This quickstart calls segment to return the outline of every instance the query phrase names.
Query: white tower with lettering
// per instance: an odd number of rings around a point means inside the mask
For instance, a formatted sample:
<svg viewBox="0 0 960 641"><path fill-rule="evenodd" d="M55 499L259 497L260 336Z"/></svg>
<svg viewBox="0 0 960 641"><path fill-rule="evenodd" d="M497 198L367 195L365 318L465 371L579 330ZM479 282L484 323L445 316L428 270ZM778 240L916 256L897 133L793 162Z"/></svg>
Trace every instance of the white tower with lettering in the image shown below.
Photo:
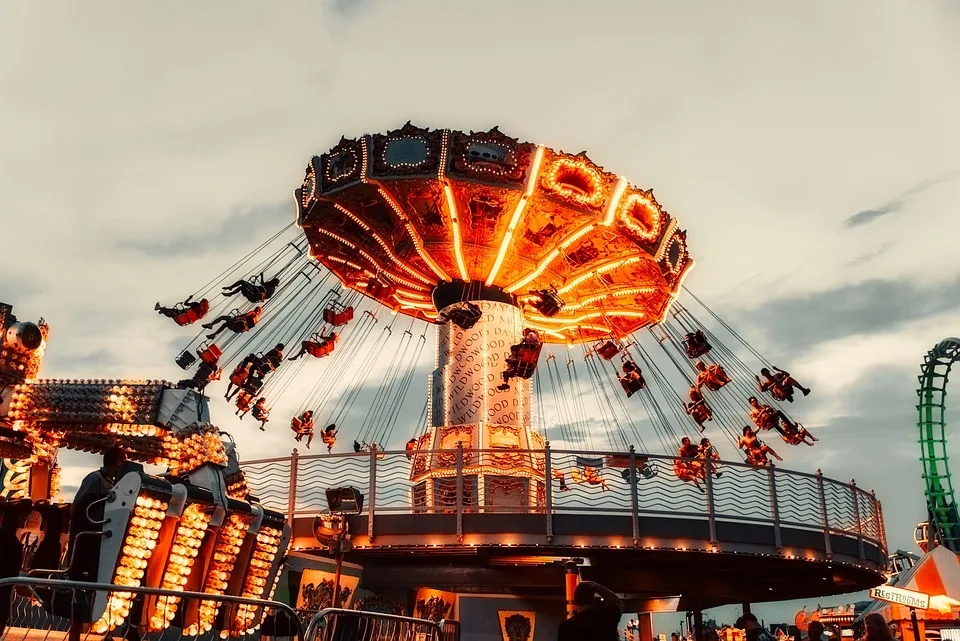
<svg viewBox="0 0 960 641"><path fill-rule="evenodd" d="M457 505L457 469L462 477L462 507L469 511L494 511L498 508L538 507L545 503L544 457L524 450L543 450L544 438L530 430L532 380L512 378L507 389L497 389L505 383L502 377L512 347L520 343L524 329L521 311L516 305L500 301L475 300L483 315L476 324L465 330L450 322L439 327L436 366L431 376L429 429L418 441L411 474L415 504L426 511L447 510Z"/></svg>

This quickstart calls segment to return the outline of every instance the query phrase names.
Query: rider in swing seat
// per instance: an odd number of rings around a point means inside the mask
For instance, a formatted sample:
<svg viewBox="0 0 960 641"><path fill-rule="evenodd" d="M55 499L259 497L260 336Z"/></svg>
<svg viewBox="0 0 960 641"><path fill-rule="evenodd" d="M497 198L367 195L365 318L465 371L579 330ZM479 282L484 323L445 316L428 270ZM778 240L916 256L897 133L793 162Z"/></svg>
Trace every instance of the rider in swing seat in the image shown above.
<svg viewBox="0 0 960 641"><path fill-rule="evenodd" d="M812 447L819 439L815 437L802 425L797 422L791 422L785 418L780 420L780 431L783 439L788 443L794 445L805 444Z"/></svg>
<svg viewBox="0 0 960 641"><path fill-rule="evenodd" d="M254 419L260 421L261 424L259 428L261 431L265 431L265 426L269 419L269 409L266 405L266 397L260 397L253 406L250 411Z"/></svg>
<svg viewBox="0 0 960 641"><path fill-rule="evenodd" d="M692 359L697 358L709 352L712 348L703 331L698 329L697 331L687 333L683 341L685 351L687 356Z"/></svg>
<svg viewBox="0 0 960 641"><path fill-rule="evenodd" d="M804 396L810 395L811 389L804 387L786 371L774 366L773 368L774 372L767 368L763 368L759 371L763 377L755 376L759 390L762 392L769 392L774 399L778 401L794 402L794 389L799 389Z"/></svg>
<svg viewBox="0 0 960 641"><path fill-rule="evenodd" d="M710 460L711 464L710 468L713 476L716 478L720 478L722 474L717 464L720 460L719 454L708 438L702 438L699 447L699 458L705 461Z"/></svg>
<svg viewBox="0 0 960 641"><path fill-rule="evenodd" d="M695 364L697 371L697 378L695 384L697 388L705 387L711 391L717 391L732 381L722 366L718 364L706 364L702 361L698 360Z"/></svg>
<svg viewBox="0 0 960 641"><path fill-rule="evenodd" d="M315 332L308 340L302 341L300 349L294 356L289 359L291 361L296 360L306 354L319 358L331 354L335 347L335 343L340 339L338 333L332 331L328 334L324 334L320 332Z"/></svg>
<svg viewBox="0 0 960 641"><path fill-rule="evenodd" d="M786 420L789 422L788 418L783 412L768 405L760 403L756 397L750 397L748 400L750 407L750 417L758 429L766 431L774 429L781 433L781 421Z"/></svg>
<svg viewBox="0 0 960 641"><path fill-rule="evenodd" d="M529 379L535 370L542 344L536 331L532 329L525 329L523 340L519 343L510 347L511 355L505 358L506 369L501 373L504 383L496 388L500 391L505 391L509 389L509 381L513 378L520 378Z"/></svg>
<svg viewBox="0 0 960 641"><path fill-rule="evenodd" d="M746 463L758 467L763 467L769 465L768 455L779 461L783 460L773 449L763 443L749 426L744 426L743 430L743 434L738 441L738 448L742 449L747 455Z"/></svg>
<svg viewBox="0 0 960 641"><path fill-rule="evenodd" d="M230 401L239 389L241 389L253 372L253 365L256 358L255 354L250 354L241 361L234 369L230 376L228 386L224 398Z"/></svg>
<svg viewBox="0 0 960 641"><path fill-rule="evenodd" d="M173 307L164 307L158 302L155 306L155 310L161 315L165 316L174 320L178 325L183 326L191 324L199 320L205 316L209 310L209 302L205 298L198 301L192 301L192 295L186 299Z"/></svg>
<svg viewBox="0 0 960 641"><path fill-rule="evenodd" d="M639 366L633 361L628 359L623 362L622 367L622 375L618 374L618 379L628 398L637 392L645 388L646 384Z"/></svg>
<svg viewBox="0 0 960 641"><path fill-rule="evenodd" d="M247 280L240 280L228 286L224 286L222 289L223 296L229 297L239 293L250 302L255 304L265 302L273 296L280 283L279 277L275 277L269 280L264 281L264 272Z"/></svg>
<svg viewBox="0 0 960 641"><path fill-rule="evenodd" d="M684 408L686 413L693 418L701 432L705 431L704 423L713 419L712 411L706 403L701 392L693 385L688 392L690 402L685 404Z"/></svg>
<svg viewBox="0 0 960 641"><path fill-rule="evenodd" d="M277 369L284 359L283 351L285 347L283 343L279 343L270 350L265 353L260 357L254 356L253 365L253 369L262 377L271 372Z"/></svg>
<svg viewBox="0 0 960 641"><path fill-rule="evenodd" d="M179 381L178 387L183 388L192 388L202 393L209 383L220 379L222 373L222 369L218 367L217 361L207 361L205 360L200 362L198 368L193 377Z"/></svg>
<svg viewBox="0 0 960 641"><path fill-rule="evenodd" d="M236 396L236 405L237 409L236 414L242 418L252 409L254 402L255 395L250 393L245 389L241 389Z"/></svg>
<svg viewBox="0 0 960 641"><path fill-rule="evenodd" d="M228 329L238 334L247 332L254 327L259 320L262 313L262 309L259 305L252 310L241 314L239 310L235 310L229 314L219 316L209 323L202 324L202 327L212 330L217 323L224 323L219 327L206 337L211 340L216 338L219 334Z"/></svg>
<svg viewBox="0 0 960 641"><path fill-rule="evenodd" d="M682 481L691 481L699 489L703 491L699 484L699 480L702 476L699 447L691 441L690 437L683 437L674 464L675 475Z"/></svg>
<svg viewBox="0 0 960 641"><path fill-rule="evenodd" d="M296 433L295 440L301 442L306 435L307 440L306 446L309 450L314 436L314 431L313 410L307 410L300 415L291 419L291 429Z"/></svg>
<svg viewBox="0 0 960 641"><path fill-rule="evenodd" d="M336 424L331 424L324 428L321 434L321 439L323 443L327 445L328 453L331 453L333 447L336 443L337 436L337 428Z"/></svg>

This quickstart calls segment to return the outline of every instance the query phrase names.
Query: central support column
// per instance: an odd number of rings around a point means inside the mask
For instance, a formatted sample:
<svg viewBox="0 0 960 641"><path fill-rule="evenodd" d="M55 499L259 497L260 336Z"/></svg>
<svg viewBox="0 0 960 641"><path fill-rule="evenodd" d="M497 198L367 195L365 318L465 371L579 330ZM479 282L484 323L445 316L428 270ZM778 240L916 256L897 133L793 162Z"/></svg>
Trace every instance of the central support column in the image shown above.
<svg viewBox="0 0 960 641"><path fill-rule="evenodd" d="M497 389L505 383L502 377L512 347L521 342L524 327L521 311L514 300L501 292L461 285L451 297L449 291L433 294L439 313L469 327L465 329L451 320L439 327L435 370L431 376L430 392L429 431L417 443L417 451L446 451L415 456L412 473L415 503L427 509L456 505L456 470L462 469L462 505L465 509L494 511L498 508L521 508L543 505L545 495L543 458L521 450L543 449L543 438L530 432L532 380L512 378L507 389ZM457 444L462 445L462 461L457 461ZM463 317L472 315L473 324L463 322Z"/></svg>

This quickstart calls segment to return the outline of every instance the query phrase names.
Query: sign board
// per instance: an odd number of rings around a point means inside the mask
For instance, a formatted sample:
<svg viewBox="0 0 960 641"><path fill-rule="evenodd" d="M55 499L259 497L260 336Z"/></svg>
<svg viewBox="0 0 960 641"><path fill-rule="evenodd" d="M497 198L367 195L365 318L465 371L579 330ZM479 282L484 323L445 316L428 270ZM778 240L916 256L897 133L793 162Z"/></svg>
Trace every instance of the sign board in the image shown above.
<svg viewBox="0 0 960 641"><path fill-rule="evenodd" d="M930 596L924 593L884 585L871 589L869 594L871 598L902 605L912 608L923 610L928 609Z"/></svg>

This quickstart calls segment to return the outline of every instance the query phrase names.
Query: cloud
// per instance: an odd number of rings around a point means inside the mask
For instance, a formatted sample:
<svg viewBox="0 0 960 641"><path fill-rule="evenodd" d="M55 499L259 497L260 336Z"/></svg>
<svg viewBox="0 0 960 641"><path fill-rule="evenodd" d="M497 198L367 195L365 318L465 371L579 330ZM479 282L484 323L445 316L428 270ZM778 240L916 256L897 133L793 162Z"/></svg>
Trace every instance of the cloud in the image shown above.
<svg viewBox="0 0 960 641"><path fill-rule="evenodd" d="M282 203L257 205L228 217L217 224L204 223L195 227L188 232L148 239L121 239L115 244L119 250L130 250L154 258L166 258L184 256L195 256L214 252L233 245L249 244L251 240L264 240L284 224L292 221L291 205L287 200Z"/></svg>
<svg viewBox="0 0 960 641"><path fill-rule="evenodd" d="M752 310L735 314L740 317L734 326L753 325L765 333L769 343L779 355L799 355L809 351L817 345L832 340L860 334L870 334L894 330L918 319L960 309L960 277L942 283L918 283L909 279L874 279L852 284L846 284L826 290L772 300Z"/></svg>
<svg viewBox="0 0 960 641"><path fill-rule="evenodd" d="M883 255L892 247L893 243L884 243L877 249L873 251L867 252L858 256L847 263L847 266L852 267L862 266L878 258Z"/></svg>
<svg viewBox="0 0 960 641"><path fill-rule="evenodd" d="M341 18L348 19L352 19L357 17L362 12L373 4L373 0L329 0L325 3L335 15Z"/></svg>
<svg viewBox="0 0 960 641"><path fill-rule="evenodd" d="M952 180L960 175L960 171L955 170L917 183L909 188L893 199L877 207L861 211L849 217L844 221L843 226L849 228L867 225L879 219L898 212L908 203L910 199L938 185Z"/></svg>

